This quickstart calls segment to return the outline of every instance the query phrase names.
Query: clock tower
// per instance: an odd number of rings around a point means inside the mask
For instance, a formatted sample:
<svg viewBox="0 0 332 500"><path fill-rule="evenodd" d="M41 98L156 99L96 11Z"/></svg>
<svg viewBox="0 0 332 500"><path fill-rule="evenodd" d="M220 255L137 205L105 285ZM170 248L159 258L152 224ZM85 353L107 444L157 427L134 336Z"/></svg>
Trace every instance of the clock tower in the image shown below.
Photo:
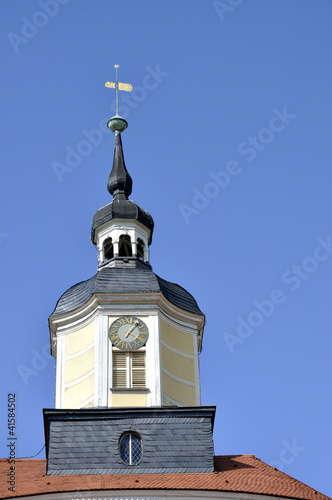
<svg viewBox="0 0 332 500"><path fill-rule="evenodd" d="M62 295L49 319L52 353L56 360L56 409L73 409L135 407L162 407L166 406L189 407L200 405L200 388L198 355L202 346L202 337L205 319L194 298L183 287L160 278L152 269L149 258L149 249L152 239L154 223L151 215L129 198L132 191L132 181L125 164L121 136L128 123L117 115L108 122L108 126L115 134L115 145L112 171L109 176L107 188L113 199L109 204L97 210L92 220L91 241L96 246L98 259L97 273L89 279L73 286Z"/></svg>

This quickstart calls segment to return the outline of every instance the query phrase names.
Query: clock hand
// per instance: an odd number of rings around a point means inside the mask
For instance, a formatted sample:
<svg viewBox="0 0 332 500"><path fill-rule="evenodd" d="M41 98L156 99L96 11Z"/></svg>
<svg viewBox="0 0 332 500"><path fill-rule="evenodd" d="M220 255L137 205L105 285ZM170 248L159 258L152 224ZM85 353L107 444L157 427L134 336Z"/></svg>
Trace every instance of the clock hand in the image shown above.
<svg viewBox="0 0 332 500"><path fill-rule="evenodd" d="M125 337L127 338L136 327L136 326L139 322L140 321L136 320L133 325L128 332L127 331Z"/></svg>
<svg viewBox="0 0 332 500"><path fill-rule="evenodd" d="M130 334L136 338L136 339L139 338L139 335L136 335L133 333Z"/></svg>

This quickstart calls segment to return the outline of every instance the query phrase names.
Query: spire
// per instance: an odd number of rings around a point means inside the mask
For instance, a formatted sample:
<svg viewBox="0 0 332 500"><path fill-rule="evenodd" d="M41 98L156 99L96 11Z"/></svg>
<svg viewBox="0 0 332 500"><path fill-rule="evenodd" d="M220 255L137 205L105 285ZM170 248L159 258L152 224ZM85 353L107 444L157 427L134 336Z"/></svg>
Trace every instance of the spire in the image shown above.
<svg viewBox="0 0 332 500"><path fill-rule="evenodd" d="M127 121L118 114L118 91L132 91L132 84L118 82L117 65L115 65L116 71L116 82L106 82L105 87L116 89L116 114L108 121L107 126L115 135L115 146L112 170L108 178L107 188L114 199L107 205L102 207L94 214L91 231L91 240L98 248L98 270L104 268L104 266L113 267L144 265L150 266L149 261L149 247L151 243L154 223L150 214L140 207L132 200L128 199L132 191L132 179L127 170L125 164L122 145L121 134L127 127Z"/></svg>
<svg viewBox="0 0 332 500"><path fill-rule="evenodd" d="M127 128L128 124L126 120L118 114L118 94L119 90L131 92L132 88L132 84L122 83L118 81L118 71L119 65L115 64L114 66L116 70L116 82L106 82L105 86L109 88L116 88L116 115L111 118L108 122L107 125L110 130L115 133L115 146L113 163L113 167L108 179L108 183L107 187L109 192L113 195L113 199L128 199L128 197L132 191L132 180L126 168L124 160L121 137L121 133Z"/></svg>
<svg viewBox="0 0 332 500"><path fill-rule="evenodd" d="M127 170L125 165L122 145L121 134L117 129L115 132L115 145L113 163L113 167L108 179L107 190L113 195L113 199L128 199L128 198L132 191L132 179Z"/></svg>

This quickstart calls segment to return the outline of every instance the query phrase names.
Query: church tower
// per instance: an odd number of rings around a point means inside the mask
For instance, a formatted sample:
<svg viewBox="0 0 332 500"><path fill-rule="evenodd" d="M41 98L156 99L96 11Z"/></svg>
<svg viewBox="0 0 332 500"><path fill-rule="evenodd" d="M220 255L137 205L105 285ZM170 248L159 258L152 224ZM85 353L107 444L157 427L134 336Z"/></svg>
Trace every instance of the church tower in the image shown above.
<svg viewBox="0 0 332 500"><path fill-rule="evenodd" d="M115 135L114 163L106 185L113 201L96 211L92 221L91 240L96 247L98 258L97 273L89 279L73 286L62 295L49 319L52 353L56 360L56 409L44 409L47 463L47 473L51 475L68 474L135 474L165 472L213 472L213 446L212 435L215 407L200 407L200 388L198 355L202 346L202 337L205 319L194 298L180 286L164 280L153 272L149 259L149 247L151 243L154 224L151 215L128 198L132 191L132 180L125 165L121 135L128 124L118 113L106 124ZM124 85L116 81L116 93Z"/></svg>
<svg viewBox="0 0 332 500"><path fill-rule="evenodd" d="M111 202L97 211L92 219L91 240L97 249L98 261L97 273L89 279L73 286L62 295L49 319L52 353L56 360L56 395L55 408L60 409L72 409L106 407L112 408L123 407L200 406L200 388L198 355L201 349L204 324L204 316L193 297L183 288L161 278L153 272L149 259L149 247L151 243L154 225L151 215L129 198L132 191L132 181L125 164L121 136L128 123L117 114L108 122L108 126L115 134L115 145L112 171L109 176L107 187L113 198Z"/></svg>

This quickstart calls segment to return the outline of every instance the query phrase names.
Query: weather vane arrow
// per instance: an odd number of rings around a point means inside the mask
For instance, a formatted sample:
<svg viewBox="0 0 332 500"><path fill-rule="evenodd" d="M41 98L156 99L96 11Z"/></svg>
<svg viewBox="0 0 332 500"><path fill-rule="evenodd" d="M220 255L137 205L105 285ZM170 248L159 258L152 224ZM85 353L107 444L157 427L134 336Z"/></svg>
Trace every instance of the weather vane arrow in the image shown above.
<svg viewBox="0 0 332 500"><path fill-rule="evenodd" d="M115 88L116 90L116 114L118 117L118 92L119 90L124 91L131 92L133 89L132 85L128 83L124 83L118 82L118 70L119 66L120 65L116 64L114 66L116 70L116 82L106 82L105 85L108 88Z"/></svg>

